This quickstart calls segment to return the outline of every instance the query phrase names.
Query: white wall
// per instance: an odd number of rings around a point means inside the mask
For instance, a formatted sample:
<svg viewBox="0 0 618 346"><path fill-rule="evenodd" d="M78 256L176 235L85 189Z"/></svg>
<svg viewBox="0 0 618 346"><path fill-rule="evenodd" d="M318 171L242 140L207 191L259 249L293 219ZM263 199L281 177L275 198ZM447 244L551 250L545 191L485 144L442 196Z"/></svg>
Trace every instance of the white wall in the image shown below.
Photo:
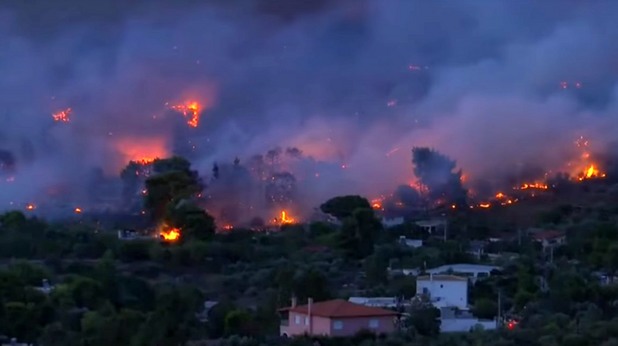
<svg viewBox="0 0 618 346"><path fill-rule="evenodd" d="M464 280L460 281L446 280L417 280L417 294L423 294L425 288L428 292L432 302L437 308L446 307L457 307L461 309L467 309L468 305L467 292L468 294L468 282Z"/></svg>
<svg viewBox="0 0 618 346"><path fill-rule="evenodd" d="M497 328L497 322L495 321L472 319L441 319L440 332L468 332L477 325L481 326L486 330L493 330Z"/></svg>

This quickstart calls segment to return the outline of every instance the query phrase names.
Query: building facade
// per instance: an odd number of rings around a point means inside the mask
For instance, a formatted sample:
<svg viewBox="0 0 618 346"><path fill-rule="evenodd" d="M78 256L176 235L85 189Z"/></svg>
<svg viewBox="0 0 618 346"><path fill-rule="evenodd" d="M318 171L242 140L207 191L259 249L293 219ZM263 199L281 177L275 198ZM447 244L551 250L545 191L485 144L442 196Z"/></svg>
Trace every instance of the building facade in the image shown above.
<svg viewBox="0 0 618 346"><path fill-rule="evenodd" d="M356 304L343 300L333 300L314 303L310 300L307 305L297 306L293 303L291 307L279 310L284 314L280 328L280 335L289 337L301 335L326 336L352 336L363 330L371 331L377 334L390 333L395 331L398 313L394 311Z"/></svg>
<svg viewBox="0 0 618 346"><path fill-rule="evenodd" d="M468 300L467 296L468 292L468 280L465 278L459 277L452 275L432 275L426 276L421 276L417 277L417 295L424 295L428 297L433 305L437 308L452 307L456 307L463 310L468 309Z"/></svg>

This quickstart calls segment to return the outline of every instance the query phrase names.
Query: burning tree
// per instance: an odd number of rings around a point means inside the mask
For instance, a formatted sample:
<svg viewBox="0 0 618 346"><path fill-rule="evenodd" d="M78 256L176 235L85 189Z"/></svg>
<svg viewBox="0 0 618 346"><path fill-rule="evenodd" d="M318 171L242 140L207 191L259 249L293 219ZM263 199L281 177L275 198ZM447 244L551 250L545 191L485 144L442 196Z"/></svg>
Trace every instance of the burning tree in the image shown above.
<svg viewBox="0 0 618 346"><path fill-rule="evenodd" d="M414 166L414 174L419 179L421 186L421 191L430 202L434 203L464 206L466 202L467 191L462 187L462 170L454 171L456 167L456 162L448 157L432 149L423 147L417 147L412 149L412 162Z"/></svg>
<svg viewBox="0 0 618 346"><path fill-rule="evenodd" d="M214 233L215 226L214 219L201 208L195 204L195 199L202 191L204 187L197 171L192 170L190 162L180 157L174 157L167 159L157 159L152 164L152 175L145 180L146 192L144 198L144 204L152 219L164 225L176 233L171 233L168 229L163 236L172 237L172 240L189 238L205 239Z"/></svg>

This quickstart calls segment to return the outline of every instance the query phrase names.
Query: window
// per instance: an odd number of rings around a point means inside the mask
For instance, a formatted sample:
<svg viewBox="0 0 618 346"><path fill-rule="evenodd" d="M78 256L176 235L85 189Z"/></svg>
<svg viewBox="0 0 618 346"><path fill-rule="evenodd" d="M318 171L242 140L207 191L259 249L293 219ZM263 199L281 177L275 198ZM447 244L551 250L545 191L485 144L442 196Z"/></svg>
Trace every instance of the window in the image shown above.
<svg viewBox="0 0 618 346"><path fill-rule="evenodd" d="M301 316L297 315L295 317L295 324L297 324L297 325L301 324Z"/></svg>
<svg viewBox="0 0 618 346"><path fill-rule="evenodd" d="M308 326L309 324L309 318L307 317L305 317L305 325Z"/></svg>
<svg viewBox="0 0 618 346"><path fill-rule="evenodd" d="M373 329L377 329L379 326L379 320L377 319L370 319L369 322L369 328Z"/></svg>
<svg viewBox="0 0 618 346"><path fill-rule="evenodd" d="M334 321L333 324L333 329L336 330L342 330L343 328L343 322L341 321Z"/></svg>

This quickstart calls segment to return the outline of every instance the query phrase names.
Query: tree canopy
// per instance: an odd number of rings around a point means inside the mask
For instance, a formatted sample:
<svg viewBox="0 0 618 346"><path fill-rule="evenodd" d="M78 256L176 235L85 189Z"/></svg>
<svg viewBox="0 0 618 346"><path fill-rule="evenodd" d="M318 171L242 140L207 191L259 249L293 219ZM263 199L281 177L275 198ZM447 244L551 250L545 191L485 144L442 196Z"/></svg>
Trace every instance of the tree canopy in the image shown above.
<svg viewBox="0 0 618 346"><path fill-rule="evenodd" d="M341 220L348 217L352 216L355 210L360 209L371 209L370 203L363 197L356 195L349 195L347 196L341 196L330 199L324 203L320 207L321 211L325 213L333 216Z"/></svg>
<svg viewBox="0 0 618 346"><path fill-rule="evenodd" d="M146 194L144 200L144 206L154 220L162 220L165 216L170 207L176 206L181 200L195 198L203 189L202 182L198 175L197 171L191 170L190 164L186 159L178 157L156 160L153 164L153 174L145 181L146 189Z"/></svg>
<svg viewBox="0 0 618 346"><path fill-rule="evenodd" d="M456 162L447 156L429 148L423 147L416 147L412 149L412 161L414 168L414 174L418 178L427 197L431 203L465 205L467 191L463 188L461 180L462 174L461 170L455 171L456 167Z"/></svg>

